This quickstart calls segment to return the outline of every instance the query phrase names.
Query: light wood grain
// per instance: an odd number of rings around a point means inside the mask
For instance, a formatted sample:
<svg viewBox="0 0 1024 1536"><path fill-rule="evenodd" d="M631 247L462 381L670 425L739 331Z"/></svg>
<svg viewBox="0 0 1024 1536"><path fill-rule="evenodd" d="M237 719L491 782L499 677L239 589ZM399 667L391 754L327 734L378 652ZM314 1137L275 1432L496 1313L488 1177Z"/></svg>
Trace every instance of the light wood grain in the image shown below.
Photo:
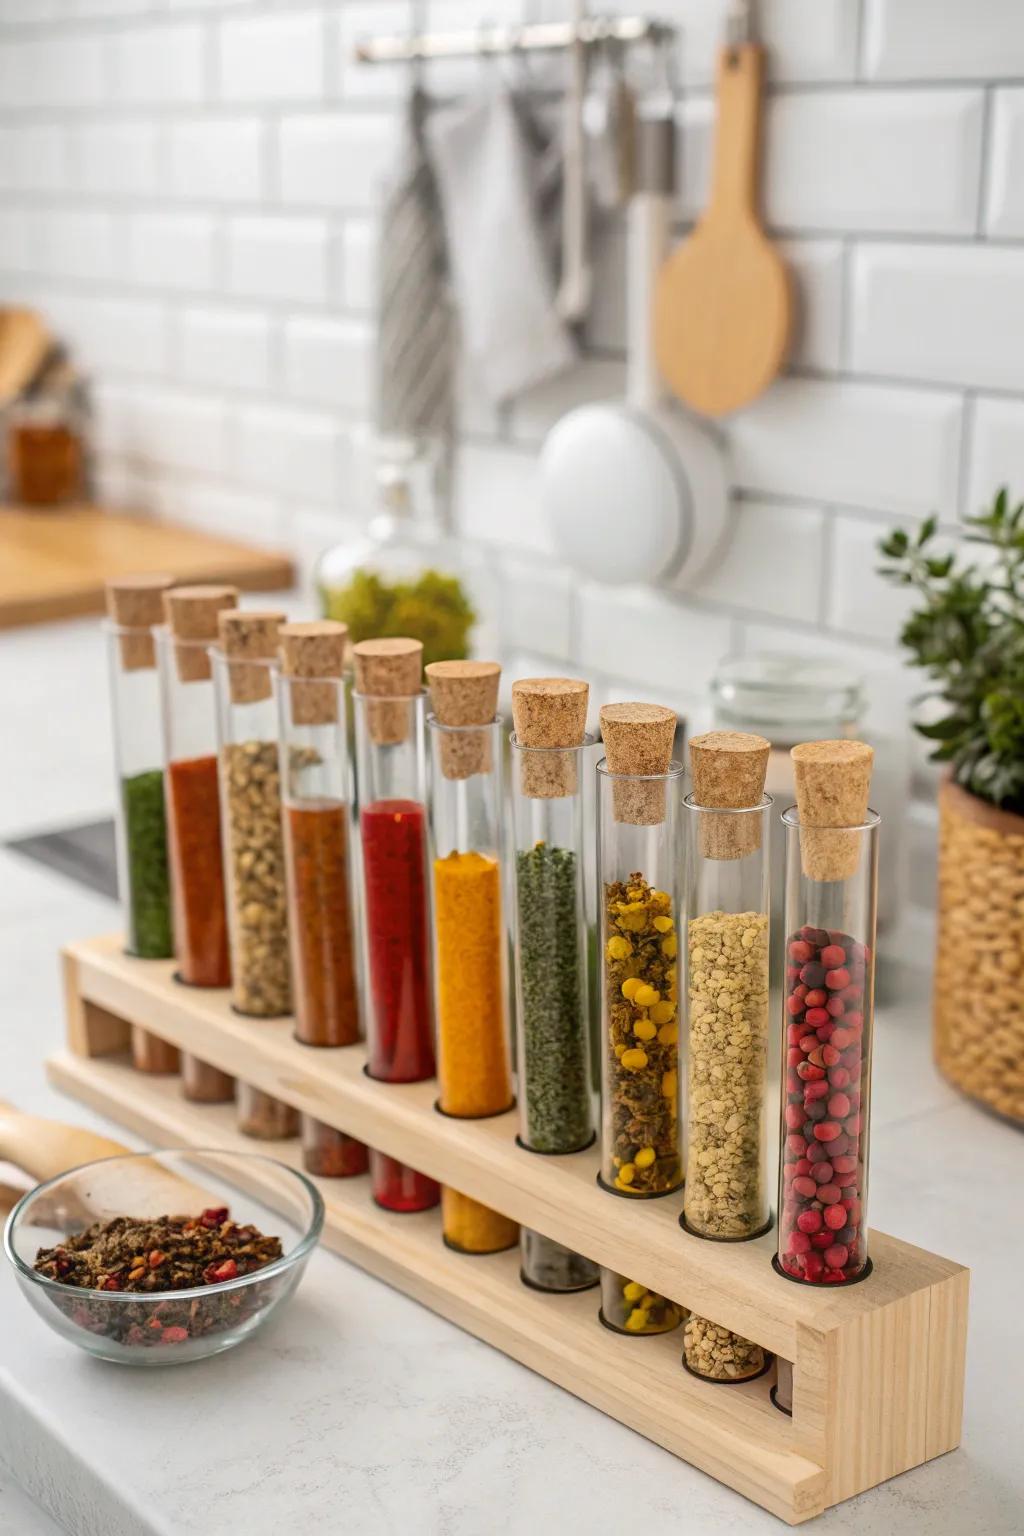
<svg viewBox="0 0 1024 1536"><path fill-rule="evenodd" d="M756 398L778 374L787 353L792 325L792 298L788 273L780 254L764 233L758 214L758 147L763 55L753 44L722 50L718 67L716 132L711 200L693 232L670 257L659 276L655 298L655 350L660 371L674 393L697 412L716 417L735 411Z"/></svg>
<svg viewBox="0 0 1024 1536"><path fill-rule="evenodd" d="M794 1524L821 1512L824 1478L820 1468L795 1451L795 1428L768 1402L769 1378L726 1390L696 1381L680 1368L680 1333L636 1340L619 1337L599 1327L595 1292L559 1297L543 1296L521 1285L517 1253L481 1257L455 1254L443 1245L438 1212L398 1216L381 1211L370 1199L367 1178L347 1180L315 1180L326 1202L325 1241L327 1245L605 1412ZM49 1062L49 1078L57 1086L161 1145L216 1147L234 1151L253 1151L253 1143L237 1132L230 1106L191 1106L180 1097L180 1086L156 1077L141 1081L126 1062L61 1056ZM260 1143L259 1149L296 1168L302 1166L297 1142ZM257 1178L248 1185L254 1193L274 1196Z"/></svg>
<svg viewBox="0 0 1024 1536"><path fill-rule="evenodd" d="M794 1364L793 1415L782 1440L756 1383L723 1391L696 1383L702 1402L710 1389L730 1402L709 1402L705 1435L696 1423L666 1429L666 1403L679 1395L679 1381L646 1374L636 1388L606 1374L604 1340L590 1330L578 1353L562 1359L550 1339L533 1336L524 1318L518 1281L495 1317L481 1299L454 1303L438 1277L453 1260L432 1253L423 1266L403 1248L407 1219L376 1213L338 1217L341 1250L365 1262L365 1220L381 1223L367 1267L761 1503L793 1522L953 1447L960 1438L968 1273L958 1264L878 1232L868 1234L875 1273L852 1288L815 1288L788 1283L771 1269L772 1234L745 1244L716 1244L688 1236L677 1226L681 1196L644 1203L615 1198L598 1187L596 1151L555 1158L536 1157L515 1145L515 1113L480 1121L459 1121L436 1113L436 1084L384 1085L366 1077L361 1046L323 1052L296 1043L291 1019L256 1021L234 1014L227 993L183 988L173 981L173 962L140 961L125 955L119 937L72 945L68 952L70 1056L52 1065L53 1080L141 1134L162 1141L234 1145L234 1110L185 1104L178 1081L134 1073L112 1050L126 1042L128 1021L367 1143L760 1344ZM751 1410L761 1417L758 1455L749 1448ZM795 1474L791 1457L820 1471L821 1482ZM350 1200L350 1183L324 1185L343 1204ZM294 1142L281 1144L287 1160L298 1156ZM609 1335L617 1361L621 1344Z"/></svg>
<svg viewBox="0 0 1024 1536"><path fill-rule="evenodd" d="M178 584L225 582L247 591L284 590L292 584L294 573L290 557L136 514L82 505L50 510L0 507L0 629L104 612L105 581L135 572L157 570L170 572Z"/></svg>

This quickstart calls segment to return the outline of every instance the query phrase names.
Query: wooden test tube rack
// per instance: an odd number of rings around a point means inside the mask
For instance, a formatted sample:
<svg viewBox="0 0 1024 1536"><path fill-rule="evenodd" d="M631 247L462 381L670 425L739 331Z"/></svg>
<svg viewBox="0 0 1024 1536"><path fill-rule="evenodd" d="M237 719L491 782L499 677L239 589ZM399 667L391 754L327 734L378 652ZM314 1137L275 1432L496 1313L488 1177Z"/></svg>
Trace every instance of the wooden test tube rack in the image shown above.
<svg viewBox="0 0 1024 1536"><path fill-rule="evenodd" d="M325 1244L794 1525L958 1445L961 1426L969 1275L965 1267L873 1230L869 1238L875 1270L865 1282L844 1288L815 1288L789 1282L772 1272L775 1233L747 1243L719 1244L688 1236L677 1224L682 1197L640 1203L612 1197L596 1185L597 1152L541 1158L516 1146L517 1114L476 1121L450 1119L435 1111L436 1083L388 1086L366 1077L362 1047L318 1051L293 1040L291 1019L258 1021L233 1014L227 992L188 989L173 981L173 963L129 958L116 937L73 944L64 954L69 1052L49 1060L53 1084L155 1144L267 1151L294 1166L302 1166L298 1142L256 1143L236 1131L234 1106L200 1106L184 1101L179 1079L133 1071L127 1051L133 1024L451 1186L752 1340L793 1365L793 1415L787 1419L768 1400L773 1376L726 1387L697 1380L680 1366L681 1333L630 1339L599 1328L597 1292L549 1297L522 1286L516 1252L474 1258L449 1251L441 1242L438 1212L401 1216L379 1210L369 1197L367 1178L317 1180L326 1202Z"/></svg>

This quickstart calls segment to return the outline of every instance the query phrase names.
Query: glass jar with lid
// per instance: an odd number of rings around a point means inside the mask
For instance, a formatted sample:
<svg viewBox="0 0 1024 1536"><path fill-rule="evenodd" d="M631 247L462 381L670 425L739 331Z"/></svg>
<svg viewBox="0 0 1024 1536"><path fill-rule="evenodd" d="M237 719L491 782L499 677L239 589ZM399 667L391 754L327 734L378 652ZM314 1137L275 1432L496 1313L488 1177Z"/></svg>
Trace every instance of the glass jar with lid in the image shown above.
<svg viewBox="0 0 1024 1536"><path fill-rule="evenodd" d="M866 679L854 668L836 660L787 652L761 652L727 657L719 664L711 684L714 729L759 733L772 742L764 790L783 811L796 797L790 749L800 742L858 738L869 742L876 750L872 797L889 830L879 890L878 925L881 933L897 924L904 892L904 846L899 839L908 796L909 759L906 740L863 726L871 706ZM778 815L773 820L772 866L781 870L785 859L785 831ZM773 891L773 919L782 921L781 894Z"/></svg>

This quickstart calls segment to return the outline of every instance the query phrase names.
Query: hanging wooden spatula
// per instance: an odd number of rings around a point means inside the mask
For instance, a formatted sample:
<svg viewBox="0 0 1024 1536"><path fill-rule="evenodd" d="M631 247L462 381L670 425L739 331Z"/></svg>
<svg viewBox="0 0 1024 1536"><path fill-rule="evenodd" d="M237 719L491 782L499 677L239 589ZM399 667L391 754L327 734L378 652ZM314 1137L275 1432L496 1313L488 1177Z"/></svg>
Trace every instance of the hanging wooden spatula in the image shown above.
<svg viewBox="0 0 1024 1536"><path fill-rule="evenodd" d="M764 58L759 45L746 40L732 41L720 52L717 79L717 121L710 203L690 237L673 253L660 273L655 296L655 344L659 368L672 391L694 410L716 418L736 410L755 399L773 381L786 357L791 331L792 299L787 268L762 228L758 208L759 131Z"/></svg>

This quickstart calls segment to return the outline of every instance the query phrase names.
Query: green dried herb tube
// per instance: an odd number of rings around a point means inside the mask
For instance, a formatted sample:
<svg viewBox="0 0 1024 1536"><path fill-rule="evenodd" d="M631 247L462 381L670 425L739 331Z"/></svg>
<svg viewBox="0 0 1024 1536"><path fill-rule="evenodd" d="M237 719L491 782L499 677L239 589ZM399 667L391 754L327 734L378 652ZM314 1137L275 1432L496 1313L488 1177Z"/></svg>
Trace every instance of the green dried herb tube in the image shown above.
<svg viewBox="0 0 1024 1536"><path fill-rule="evenodd" d="M173 954L173 946L163 771L152 769L121 779L121 797L127 868L126 914L128 923L127 946L131 953L143 958L167 958Z"/></svg>
<svg viewBox="0 0 1024 1536"><path fill-rule="evenodd" d="M593 740L585 735L588 687L582 680L524 679L513 685L513 822L515 849L515 898L512 905L518 1030L518 1072L521 1145L545 1156L573 1154L590 1145L594 1135L593 1093L591 1077L583 868L582 786L585 759ZM521 1239L522 1276L526 1284L546 1291L569 1292L596 1285L600 1271L590 1260L539 1234L524 1229Z"/></svg>

